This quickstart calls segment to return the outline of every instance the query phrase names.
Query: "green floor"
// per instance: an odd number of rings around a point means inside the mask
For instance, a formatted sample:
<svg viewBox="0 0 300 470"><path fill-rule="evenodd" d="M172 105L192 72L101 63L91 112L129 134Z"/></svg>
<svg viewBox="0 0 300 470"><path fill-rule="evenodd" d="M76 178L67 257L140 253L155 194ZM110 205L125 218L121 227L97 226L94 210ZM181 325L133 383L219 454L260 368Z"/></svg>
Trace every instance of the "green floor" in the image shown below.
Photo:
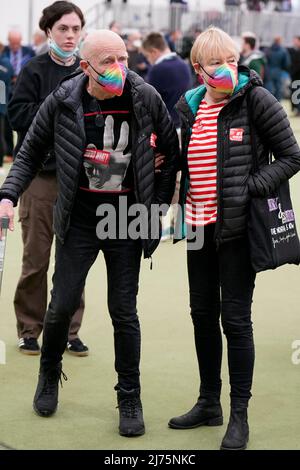
<svg viewBox="0 0 300 470"><path fill-rule="evenodd" d="M143 262L140 286L139 309L142 331L142 352L141 375L146 434L136 439L121 438L117 433L118 415L113 387L115 382L112 328L106 306L106 279L104 265L101 255L91 271L87 282L86 295L86 311L80 335L90 348L90 356L80 359L65 354L64 370L68 377L60 394L60 404L57 414L53 418L44 419L35 415L31 405L36 383L39 359L18 353L13 304L14 291L20 272L21 247L19 227L9 236L0 304L0 339L6 343L6 365L0 365L0 446L24 449L218 449L226 426L182 431L167 429L168 418L185 411L194 404L199 384L188 305L188 296L184 242L175 246L168 242L161 245L154 257L154 267L150 272L148 260ZM300 449L300 366L292 363L292 342L300 339L300 284L299 267L292 266L258 275L253 308L256 345L256 362L252 400L249 410L250 436L249 449ZM226 423L229 410L227 365L224 359L222 401ZM295 209L298 214L298 225L300 230L300 174L291 183ZM300 140L300 119L291 123Z"/></svg>

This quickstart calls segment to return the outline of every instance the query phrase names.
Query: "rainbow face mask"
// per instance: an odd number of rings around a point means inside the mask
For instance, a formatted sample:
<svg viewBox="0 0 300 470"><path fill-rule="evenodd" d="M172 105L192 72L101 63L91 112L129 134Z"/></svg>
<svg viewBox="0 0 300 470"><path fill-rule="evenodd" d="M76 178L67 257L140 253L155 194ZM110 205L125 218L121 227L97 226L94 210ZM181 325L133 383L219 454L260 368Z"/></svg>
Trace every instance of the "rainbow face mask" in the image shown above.
<svg viewBox="0 0 300 470"><path fill-rule="evenodd" d="M211 75L199 64L203 71L208 75L209 79L205 80L208 85L215 89L215 91L229 95L232 95L236 86L238 82L238 75L237 66L234 64L223 64L216 69L213 75Z"/></svg>
<svg viewBox="0 0 300 470"><path fill-rule="evenodd" d="M93 66L88 62L91 67L97 74L97 80L94 79L97 83L101 85L106 91L113 94L117 96L121 96L123 92L124 87L126 78L128 71L127 67L123 64L118 62L114 63L107 68L103 74L101 74L95 70Z"/></svg>

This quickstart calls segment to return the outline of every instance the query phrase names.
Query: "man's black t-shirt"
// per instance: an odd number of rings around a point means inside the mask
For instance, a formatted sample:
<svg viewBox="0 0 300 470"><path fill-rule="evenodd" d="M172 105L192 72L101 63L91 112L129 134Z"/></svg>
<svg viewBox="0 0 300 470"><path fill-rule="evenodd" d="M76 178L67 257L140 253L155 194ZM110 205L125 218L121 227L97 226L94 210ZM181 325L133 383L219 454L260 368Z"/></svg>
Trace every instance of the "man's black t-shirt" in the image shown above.
<svg viewBox="0 0 300 470"><path fill-rule="evenodd" d="M85 90L83 96L84 121L86 137L86 147L84 151L83 160L78 189L72 214L72 224L94 227L100 219L96 215L96 210L100 204L113 204L118 215L118 205L120 196L127 196L129 206L134 200L134 182L131 157L131 140L132 102L130 92L125 84L123 94L119 97L99 101L94 98Z"/></svg>

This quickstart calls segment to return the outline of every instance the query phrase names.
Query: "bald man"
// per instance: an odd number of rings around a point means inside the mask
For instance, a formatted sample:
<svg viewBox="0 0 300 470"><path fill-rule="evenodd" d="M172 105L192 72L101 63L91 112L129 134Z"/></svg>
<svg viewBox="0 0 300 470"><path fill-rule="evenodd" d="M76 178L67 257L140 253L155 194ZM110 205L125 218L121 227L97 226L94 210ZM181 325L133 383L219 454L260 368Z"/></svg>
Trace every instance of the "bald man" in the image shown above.
<svg viewBox="0 0 300 470"><path fill-rule="evenodd" d="M14 76L17 77L21 69L29 59L35 55L33 49L27 46L22 46L22 35L20 31L16 30L11 30L8 34L8 44L4 50L3 55L9 59L14 70Z"/></svg>
<svg viewBox="0 0 300 470"><path fill-rule="evenodd" d="M107 268L108 307L114 329L115 367L118 378L116 386L119 414L119 433L124 436L139 436L145 432L140 394L140 329L136 306L141 255L149 259L159 243L158 215L153 217L151 210L155 204L170 204L174 190L178 149L177 133L159 94L136 74L127 68L127 54L124 42L115 32L101 29L87 36L81 50L81 71L66 78L41 106L0 192L0 218L6 215L10 217L10 228L13 229L13 207L42 164L43 150L50 145L55 148L58 186L58 195L54 211L54 228L56 235L56 260L52 294L45 321L39 378L33 406L39 416L50 416L56 411L58 400L58 384L62 374L62 357L66 346L70 320L78 306L87 275L100 250L103 252ZM165 161L159 173L155 173L155 153L165 154ZM133 209L136 202L143 215L138 221L128 214L127 208Z"/></svg>

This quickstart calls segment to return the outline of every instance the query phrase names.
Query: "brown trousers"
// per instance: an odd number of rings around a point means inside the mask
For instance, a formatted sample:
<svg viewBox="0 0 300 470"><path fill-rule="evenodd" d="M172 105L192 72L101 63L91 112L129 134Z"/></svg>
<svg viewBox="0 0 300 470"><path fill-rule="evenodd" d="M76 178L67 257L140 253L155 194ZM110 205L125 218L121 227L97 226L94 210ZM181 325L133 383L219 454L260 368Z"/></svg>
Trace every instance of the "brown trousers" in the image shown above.
<svg viewBox="0 0 300 470"><path fill-rule="evenodd" d="M53 209L57 194L57 186L55 174L39 174L34 179L29 187L20 198L19 215L22 230L23 248L22 272L17 286L14 300L15 312L17 320L17 326L18 336L27 338L31 337L38 338L43 328L43 323L47 307L47 276L53 239ZM84 296L83 294L79 308L74 315L71 322L69 333L69 341L77 338L78 331L81 325L84 308Z"/></svg>

